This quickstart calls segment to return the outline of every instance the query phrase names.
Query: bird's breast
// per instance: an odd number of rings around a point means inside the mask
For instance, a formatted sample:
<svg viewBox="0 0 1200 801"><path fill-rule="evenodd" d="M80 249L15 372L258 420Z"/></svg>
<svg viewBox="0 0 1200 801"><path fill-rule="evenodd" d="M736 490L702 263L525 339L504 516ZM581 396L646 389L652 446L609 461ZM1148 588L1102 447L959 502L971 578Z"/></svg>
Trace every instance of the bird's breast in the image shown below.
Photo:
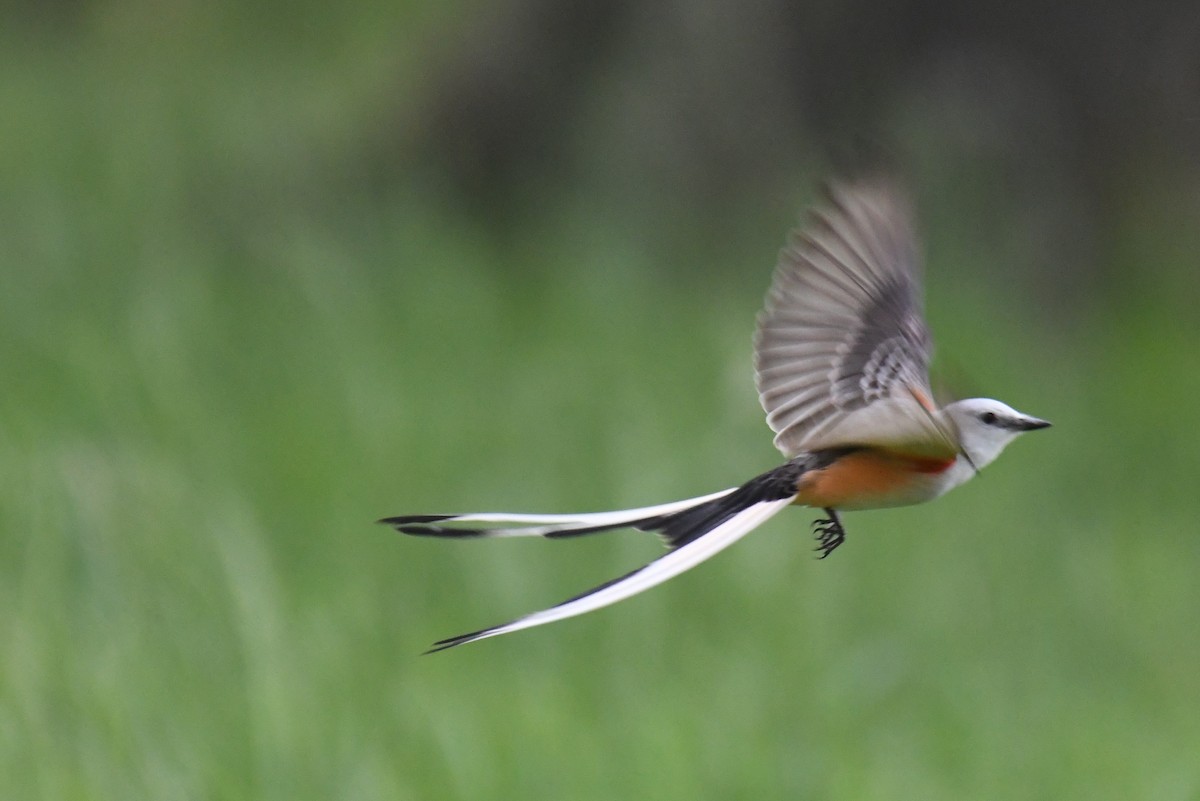
<svg viewBox="0 0 1200 801"><path fill-rule="evenodd" d="M908 505L930 500L957 484L957 458L937 459L871 448L850 451L823 468L807 472L799 479L795 503L814 507L854 510Z"/></svg>

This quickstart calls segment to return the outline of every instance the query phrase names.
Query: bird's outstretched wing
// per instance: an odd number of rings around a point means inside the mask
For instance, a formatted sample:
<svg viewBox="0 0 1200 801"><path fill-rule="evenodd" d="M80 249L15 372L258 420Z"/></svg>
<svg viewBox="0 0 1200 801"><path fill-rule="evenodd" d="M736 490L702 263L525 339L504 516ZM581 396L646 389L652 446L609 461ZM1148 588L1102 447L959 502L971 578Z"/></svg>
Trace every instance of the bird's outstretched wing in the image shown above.
<svg viewBox="0 0 1200 801"><path fill-rule="evenodd" d="M805 225L793 232L781 254L755 337L756 383L777 447L788 457L807 451L865 443L936 455L953 455L958 450L934 406L927 373L933 344L922 315L919 255L908 200L895 183L884 179L828 186L825 203L812 211Z"/></svg>

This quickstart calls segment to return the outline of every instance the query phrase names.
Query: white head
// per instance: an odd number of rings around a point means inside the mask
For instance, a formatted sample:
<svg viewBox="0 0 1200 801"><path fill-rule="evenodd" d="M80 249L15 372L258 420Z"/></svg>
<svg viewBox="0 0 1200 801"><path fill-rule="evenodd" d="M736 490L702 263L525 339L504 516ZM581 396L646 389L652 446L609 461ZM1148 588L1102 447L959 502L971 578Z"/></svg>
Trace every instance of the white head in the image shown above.
<svg viewBox="0 0 1200 801"><path fill-rule="evenodd" d="M1051 426L1049 422L1021 413L997 400L982 398L975 398L954 402L944 407L944 411L958 430L962 450L976 469L981 469L995 459L1009 443L1021 433Z"/></svg>

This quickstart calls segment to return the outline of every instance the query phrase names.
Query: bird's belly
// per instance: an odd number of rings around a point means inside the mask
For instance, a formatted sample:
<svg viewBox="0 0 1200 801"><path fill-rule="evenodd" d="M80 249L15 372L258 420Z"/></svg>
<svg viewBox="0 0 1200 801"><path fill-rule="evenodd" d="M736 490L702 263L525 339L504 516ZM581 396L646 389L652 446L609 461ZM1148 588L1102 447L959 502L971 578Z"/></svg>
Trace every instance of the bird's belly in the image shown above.
<svg viewBox="0 0 1200 801"><path fill-rule="evenodd" d="M856 510L910 505L933 499L959 482L954 481L956 459L931 459L871 449L850 452L823 469L806 472L798 482L798 493L794 503L813 507Z"/></svg>

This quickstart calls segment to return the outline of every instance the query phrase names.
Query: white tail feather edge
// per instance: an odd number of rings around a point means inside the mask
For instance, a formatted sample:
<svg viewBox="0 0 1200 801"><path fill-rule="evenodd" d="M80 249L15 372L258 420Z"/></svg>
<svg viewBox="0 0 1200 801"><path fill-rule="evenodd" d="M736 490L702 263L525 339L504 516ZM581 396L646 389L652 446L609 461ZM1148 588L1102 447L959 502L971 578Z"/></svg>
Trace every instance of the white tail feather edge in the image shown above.
<svg viewBox="0 0 1200 801"><path fill-rule="evenodd" d="M519 527L492 529L487 530L486 537L546 536L553 533L597 526L615 526L625 522L631 523L643 519L680 511L727 495L737 488L730 488L712 494L654 506L605 512L573 514L557 514L472 513L457 515L438 521L438 525L465 523L483 523L520 524Z"/></svg>

